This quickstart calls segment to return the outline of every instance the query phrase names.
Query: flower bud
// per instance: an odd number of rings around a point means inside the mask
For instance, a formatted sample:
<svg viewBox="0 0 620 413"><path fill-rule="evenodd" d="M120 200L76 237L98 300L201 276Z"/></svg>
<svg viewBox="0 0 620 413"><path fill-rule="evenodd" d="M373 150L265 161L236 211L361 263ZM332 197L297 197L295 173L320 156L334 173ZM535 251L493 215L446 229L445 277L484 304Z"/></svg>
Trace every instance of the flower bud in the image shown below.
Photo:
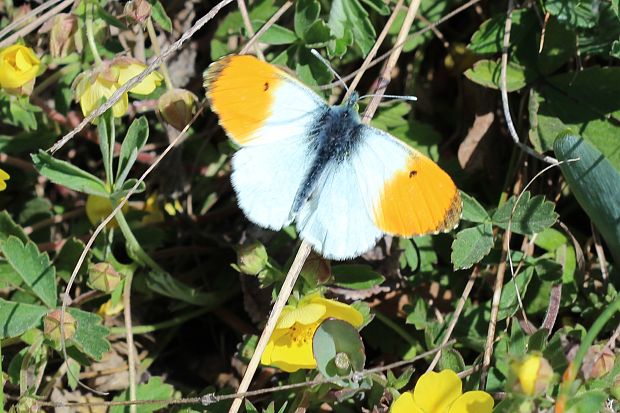
<svg viewBox="0 0 620 413"><path fill-rule="evenodd" d="M61 310L53 310L44 317L44 333L45 337L59 344L61 340L61 331L60 326L61 314ZM72 338L75 334L77 326L77 322L71 314L65 311L64 318L64 328L65 340Z"/></svg>
<svg viewBox="0 0 620 413"><path fill-rule="evenodd" d="M237 251L238 255L237 265L241 273L249 275L256 275L264 269L268 261L268 256L265 247L260 242L256 241L239 247Z"/></svg>
<svg viewBox="0 0 620 413"><path fill-rule="evenodd" d="M158 109L165 121L176 129L181 130L191 121L193 116L195 113L198 100L197 96L185 89L172 89L163 94L159 99L158 104Z"/></svg>
<svg viewBox="0 0 620 413"><path fill-rule="evenodd" d="M302 268L300 275L306 280L313 285L322 284L328 281L331 275L331 269L330 262L312 251Z"/></svg>
<svg viewBox="0 0 620 413"><path fill-rule="evenodd" d="M88 285L92 288L101 291L105 293L109 293L116 289L124 277L114 269L112 265L106 262L101 262L99 263L90 265L88 273Z"/></svg>
<svg viewBox="0 0 620 413"><path fill-rule="evenodd" d="M542 356L535 354L530 354L520 361L511 363L512 370L516 377L515 386L515 390L519 391L529 396L533 396L543 393L552 379L553 371L548 361Z"/></svg>
<svg viewBox="0 0 620 413"><path fill-rule="evenodd" d="M126 3L124 9L124 14L128 19L132 20L136 23L141 25L145 23L147 19L151 16L151 11L152 7L150 3L146 0L131 0Z"/></svg>
<svg viewBox="0 0 620 413"><path fill-rule="evenodd" d="M611 371L615 361L615 355L609 348L599 345L594 345L589 348L582 363L581 372L586 380L599 378Z"/></svg>
<svg viewBox="0 0 620 413"><path fill-rule="evenodd" d="M78 26L77 16L67 13L62 13L57 15L47 24L42 28L42 32L50 30L49 40L51 58L64 58L72 51L77 49L75 38Z"/></svg>

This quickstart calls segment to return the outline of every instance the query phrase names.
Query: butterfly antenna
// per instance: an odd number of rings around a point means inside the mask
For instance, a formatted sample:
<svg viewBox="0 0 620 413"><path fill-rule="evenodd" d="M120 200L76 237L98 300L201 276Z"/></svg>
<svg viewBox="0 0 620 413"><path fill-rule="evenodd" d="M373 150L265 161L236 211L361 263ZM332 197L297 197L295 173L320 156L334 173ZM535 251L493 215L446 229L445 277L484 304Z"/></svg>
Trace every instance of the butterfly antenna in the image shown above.
<svg viewBox="0 0 620 413"><path fill-rule="evenodd" d="M335 76L343 86L348 93L349 89L349 88L341 77L333 68L327 59L326 59L315 49L311 49L311 53L321 61Z"/></svg>
<svg viewBox="0 0 620 413"><path fill-rule="evenodd" d="M383 99L384 98L397 100L412 101L417 101L417 97L416 96L404 95L387 95L383 94L385 95L381 95ZM378 95L376 94L367 94L369 95L364 95L359 98L359 100L366 98L372 97Z"/></svg>

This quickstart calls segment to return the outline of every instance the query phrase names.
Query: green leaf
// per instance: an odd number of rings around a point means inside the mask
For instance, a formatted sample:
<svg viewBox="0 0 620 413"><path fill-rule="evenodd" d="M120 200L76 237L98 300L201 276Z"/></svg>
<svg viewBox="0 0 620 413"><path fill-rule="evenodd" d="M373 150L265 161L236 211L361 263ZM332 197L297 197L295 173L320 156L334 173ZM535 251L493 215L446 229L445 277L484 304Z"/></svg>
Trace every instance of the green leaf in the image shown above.
<svg viewBox="0 0 620 413"><path fill-rule="evenodd" d="M55 307L57 302L57 292L55 280L55 269L46 253L39 253L36 244L30 241L25 244L17 237L11 236L1 246L2 252L11 266L20 276L25 283L38 298L46 305L51 308Z"/></svg>
<svg viewBox="0 0 620 413"><path fill-rule="evenodd" d="M545 8L547 12L557 17L559 21L575 28L590 28L596 26L598 19L598 1L596 6L594 3L597 0L545 0Z"/></svg>
<svg viewBox="0 0 620 413"><path fill-rule="evenodd" d="M382 275L372 270L371 266L363 265L340 265L332 267L332 274L334 278L334 284L340 287L359 290L368 289L381 284L385 279Z"/></svg>
<svg viewBox="0 0 620 413"><path fill-rule="evenodd" d="M362 2L370 7L380 14L385 16L390 14L390 9L389 7L384 1L380 0L361 0Z"/></svg>
<svg viewBox="0 0 620 413"><path fill-rule="evenodd" d="M133 121L128 130L122 143L120 152L115 184L119 186L123 184L137 158L138 154L148 140L149 132L149 127L146 117L142 116ZM105 122L100 122L101 124Z"/></svg>
<svg viewBox="0 0 620 413"><path fill-rule="evenodd" d="M506 13L502 13L494 16L481 24L478 29L472 36L468 48L473 52L479 54L496 54L501 53L503 46L503 41L506 18ZM535 14L529 9L524 8L513 11L511 16L512 24L510 35L511 45L517 45L522 43L537 22Z"/></svg>
<svg viewBox="0 0 620 413"><path fill-rule="evenodd" d="M148 383L138 385L136 391L136 400L167 400L172 398L174 391L174 386L164 383L161 377L156 376L149 379ZM158 404L145 404L136 406L136 413L150 413L162 409L166 405ZM130 413L130 406L114 406L110 408L109 413ZM129 391L128 389L113 399L115 401L125 401L129 400Z"/></svg>
<svg viewBox="0 0 620 413"><path fill-rule="evenodd" d="M563 245L567 244L569 240L567 236L562 232L553 228L548 228L537 234L539 235L534 239L534 244L539 247L547 251L554 251Z"/></svg>
<svg viewBox="0 0 620 413"><path fill-rule="evenodd" d="M477 200L466 193L460 190L460 194L463 202L463 214L462 219L472 222L477 223L483 223L490 222L490 217L485 209L480 204Z"/></svg>
<svg viewBox="0 0 620 413"><path fill-rule="evenodd" d="M450 347L442 350L440 359L439 364L441 370L448 369L453 371L458 372L465 370L465 363L463 358L461 354L455 349Z"/></svg>
<svg viewBox="0 0 620 413"><path fill-rule="evenodd" d="M417 330L423 330L427 327L428 323L428 306L425 300L419 297L415 302L413 309L408 315L406 321L407 324L413 324Z"/></svg>
<svg viewBox="0 0 620 413"><path fill-rule="evenodd" d="M294 43L298 38L296 34L292 31L282 26L274 24L260 37L260 42L272 45L284 45ZM253 20L252 24L255 30L257 30L266 22L261 20Z"/></svg>
<svg viewBox="0 0 620 413"><path fill-rule="evenodd" d="M172 32L172 22L170 18L167 14L163 6L159 0L153 2L151 11L153 20L158 23L161 28L168 32Z"/></svg>
<svg viewBox="0 0 620 413"><path fill-rule="evenodd" d="M298 0L295 4L294 29L298 38L304 39L305 33L306 31L319 17L321 6L317 0Z"/></svg>
<svg viewBox="0 0 620 413"><path fill-rule="evenodd" d="M19 336L26 331L40 323L41 319L47 312L47 308L43 306L7 301L0 298L0 339Z"/></svg>
<svg viewBox="0 0 620 413"><path fill-rule="evenodd" d="M580 136L595 146L612 164L616 169L620 171L620 139L616 139L620 133L620 127L616 121L620 116L620 67L591 67L575 73L569 72L549 77L534 98L539 106L531 120L530 139L540 145L540 149L544 151L553 149L553 143L559 134L569 130L574 134Z"/></svg>
<svg viewBox="0 0 620 413"><path fill-rule="evenodd" d="M114 120L111 109L110 109L103 113L98 123L97 128L99 139L99 145L102 156L105 173L108 180L112 180L113 168L114 146L115 141L114 130ZM103 102L102 98L99 103Z"/></svg>
<svg viewBox="0 0 620 413"><path fill-rule="evenodd" d="M586 391L576 396L569 397L566 406L566 413L590 413L603 411L605 401L608 397L604 391L600 390L589 390L591 391Z"/></svg>
<svg viewBox="0 0 620 413"><path fill-rule="evenodd" d="M345 376L353 372L358 372L363 370L365 362L365 353L363 343L356 328L344 321L335 319L324 320L315 333L313 339L313 354L317 364L317 369L327 378L332 380L337 383L346 384L345 380L339 378L339 376ZM337 363L337 358L344 359L347 363Z"/></svg>
<svg viewBox="0 0 620 413"><path fill-rule="evenodd" d="M297 60L295 67L297 73L303 82L310 85L315 85L327 83L331 81L333 76L330 70L305 47L299 46L292 46L296 48Z"/></svg>
<svg viewBox="0 0 620 413"><path fill-rule="evenodd" d="M451 260L455 269L466 269L471 267L485 257L490 251L493 245L493 240L492 225L489 223L483 223L471 228L465 229L459 232L452 244L452 249Z"/></svg>
<svg viewBox="0 0 620 413"><path fill-rule="evenodd" d="M6 241L9 237L14 236L21 240L24 243L29 241L28 237L20 226L17 225L6 210L2 210L0 213L0 243Z"/></svg>
<svg viewBox="0 0 620 413"><path fill-rule="evenodd" d="M333 36L337 39L344 39L351 38L356 46L358 46L364 56L369 52L373 45L376 33L367 13L361 5L358 0L336 0L331 3L331 7L328 22L327 24L331 30ZM330 52L331 57L336 55Z"/></svg>
<svg viewBox="0 0 620 413"><path fill-rule="evenodd" d="M108 195L104 183L93 175L65 161L57 160L43 150L39 150L39 154L32 154L31 156L36 167L42 175L47 177L53 182L64 186L73 190L89 194L107 197Z"/></svg>
<svg viewBox="0 0 620 413"><path fill-rule="evenodd" d="M67 240L56 257L55 261L56 273L59 277L68 282L68 281L81 254L85 247L85 244L77 238L72 237ZM78 276L83 275L88 267L88 263L90 260L91 252L89 251L78 272Z"/></svg>
<svg viewBox="0 0 620 413"><path fill-rule="evenodd" d="M317 20L307 29L304 36L304 40L306 44L306 47L322 47L328 44L330 40L331 36L331 32L329 28L323 20Z"/></svg>
<svg viewBox="0 0 620 413"><path fill-rule="evenodd" d="M507 269L507 277L509 277L509 281L503 287L500 300L498 316L498 322L514 315L519 307L518 299L515 287L515 283L513 279L510 275L509 269ZM516 284L522 299L525 295L528 286L534 271L533 267L527 267L518 274L516 278ZM490 307L490 303L489 301L488 307Z"/></svg>
<svg viewBox="0 0 620 413"><path fill-rule="evenodd" d="M175 279L167 273L152 272L147 275L146 282L147 286L153 291L167 297L174 298L185 302L191 304L203 307L216 307L233 295L237 293L238 288L228 288L224 290L215 292L203 292L189 286Z"/></svg>
<svg viewBox="0 0 620 413"><path fill-rule="evenodd" d="M109 334L109 329L102 325L102 321L101 317L95 314L74 308L69 308L68 312L74 317L77 322L77 329L71 341L77 346L79 350L96 360L101 360L103 354L110 350L110 344L107 338Z"/></svg>
<svg viewBox="0 0 620 413"><path fill-rule="evenodd" d="M465 72L465 76L474 82L491 89L500 89L501 69L501 64L499 60L488 60L484 59L475 63L473 67L469 69ZM512 62L509 62L506 71L506 79L507 91L511 92L519 90L526 86L529 81L528 77L531 77L527 69Z"/></svg>
<svg viewBox="0 0 620 413"><path fill-rule="evenodd" d="M521 197L513 214L512 213L511 231L520 234L532 234L540 232L554 224L557 220L558 215L554 210L555 205L551 202L545 200L544 196L538 195L530 199L530 192L526 191ZM513 195L509 200L496 210L492 217L492 220L494 224L504 229L508 229L508 223L511 218L511 214L517 197Z"/></svg>
<svg viewBox="0 0 620 413"><path fill-rule="evenodd" d="M121 21L111 14L106 11L103 7L97 7L96 14L96 16L100 18L107 23L112 26L122 30L127 30L127 28Z"/></svg>
<svg viewBox="0 0 620 413"><path fill-rule="evenodd" d="M554 261L544 258L539 258L535 265L535 271L538 276L541 280L548 281L557 281L562 279L563 271L562 265Z"/></svg>
<svg viewBox="0 0 620 413"><path fill-rule="evenodd" d="M576 37L574 31L570 30L558 22L556 18L551 17L546 24L545 35L543 47L538 56L538 67L541 73L546 74L550 74L560 68L570 59L574 56L577 48L576 41Z"/></svg>
<svg viewBox="0 0 620 413"><path fill-rule="evenodd" d="M620 180L620 174L603 154L591 145L577 136L566 134L557 138L554 147L555 153L559 160L565 160L578 157L580 161L560 165L561 170L571 190L578 202L588 215L606 242L616 262L620 262L620 192L617 187Z"/></svg>

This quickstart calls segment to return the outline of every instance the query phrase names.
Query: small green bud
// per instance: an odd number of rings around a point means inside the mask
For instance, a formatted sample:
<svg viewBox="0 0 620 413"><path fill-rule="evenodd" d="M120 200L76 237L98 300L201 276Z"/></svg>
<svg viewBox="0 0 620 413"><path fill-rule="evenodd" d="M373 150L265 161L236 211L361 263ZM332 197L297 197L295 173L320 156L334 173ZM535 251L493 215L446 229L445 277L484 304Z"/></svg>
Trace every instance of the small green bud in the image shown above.
<svg viewBox="0 0 620 413"><path fill-rule="evenodd" d="M268 260L267 252L264 246L260 242L256 241L239 247L237 251L238 255L237 265L241 273L249 275L257 275L266 267Z"/></svg>
<svg viewBox="0 0 620 413"><path fill-rule="evenodd" d="M183 89L172 89L163 94L158 101L158 109L165 121L176 129L181 130L191 121L197 108L198 97L190 91Z"/></svg>
<svg viewBox="0 0 620 413"><path fill-rule="evenodd" d="M61 310L53 310L44 317L44 336L48 339L56 343L60 343L61 339L61 331L60 326L61 314ZM77 326L77 322L73 316L67 312L64 313L64 326L65 340L72 338L75 334Z"/></svg>
<svg viewBox="0 0 620 413"><path fill-rule="evenodd" d="M152 8L151 4L146 0L131 0L126 3L124 7L124 15L129 19L138 24L144 24L149 17L151 16Z"/></svg>
<svg viewBox="0 0 620 413"><path fill-rule="evenodd" d="M99 263L90 265L88 273L88 285L92 288L101 291L105 293L109 293L116 289L124 277L114 269L112 265L106 262L101 262Z"/></svg>
<svg viewBox="0 0 620 413"><path fill-rule="evenodd" d="M312 285L323 284L329 280L331 276L331 269L330 262L312 251L302 268L300 275Z"/></svg>
<svg viewBox="0 0 620 413"><path fill-rule="evenodd" d="M610 349L601 345L593 345L588 350L581 365L581 371L585 379L588 380L592 378L596 379L601 377L611 371L615 362L615 355Z"/></svg>

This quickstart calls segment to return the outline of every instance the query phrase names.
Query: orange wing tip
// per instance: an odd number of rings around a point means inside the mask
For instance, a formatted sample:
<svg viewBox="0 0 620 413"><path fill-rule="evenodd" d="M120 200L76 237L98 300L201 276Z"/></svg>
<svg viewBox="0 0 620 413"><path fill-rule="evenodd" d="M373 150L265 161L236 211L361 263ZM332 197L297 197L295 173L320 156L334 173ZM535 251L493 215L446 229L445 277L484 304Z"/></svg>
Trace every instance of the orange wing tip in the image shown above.
<svg viewBox="0 0 620 413"><path fill-rule="evenodd" d="M389 234L410 237L451 231L458 225L462 212L462 201L459 193L450 176L440 168L431 160L418 153L413 153L409 159L405 168L395 173L390 180L386 182L379 199L378 205L374 212L374 221L378 228Z"/></svg>
<svg viewBox="0 0 620 413"><path fill-rule="evenodd" d="M241 145L248 143L255 137L257 131L271 115L271 110L274 102L276 89L282 80L281 71L274 66L249 55L228 55L211 64L204 74L204 83L211 108L219 117L219 122L232 140Z"/></svg>

